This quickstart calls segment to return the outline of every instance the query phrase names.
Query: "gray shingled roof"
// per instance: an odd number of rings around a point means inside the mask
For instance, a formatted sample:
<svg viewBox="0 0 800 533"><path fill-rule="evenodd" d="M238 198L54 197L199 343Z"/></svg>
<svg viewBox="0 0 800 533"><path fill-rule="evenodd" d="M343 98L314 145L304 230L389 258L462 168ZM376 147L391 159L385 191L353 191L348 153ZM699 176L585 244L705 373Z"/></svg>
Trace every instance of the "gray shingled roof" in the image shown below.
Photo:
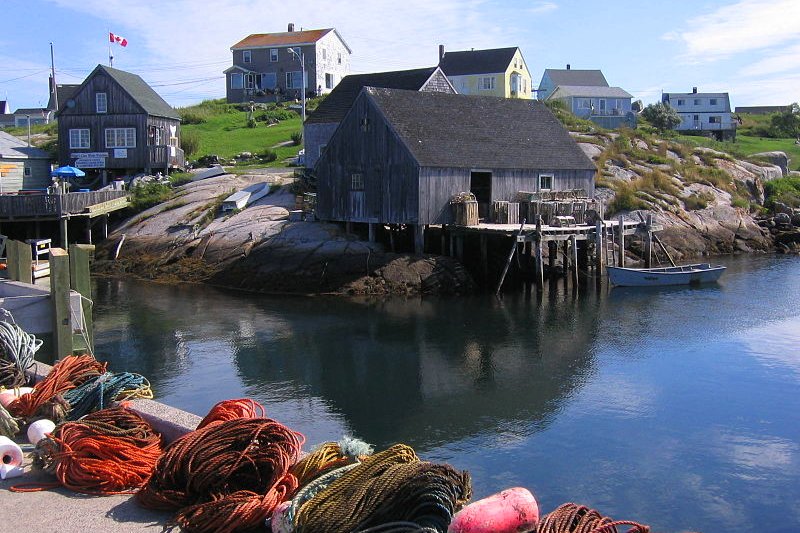
<svg viewBox="0 0 800 533"><path fill-rule="evenodd" d="M27 146L27 142L20 139L6 132L0 130L0 158L25 159L50 159L50 155L45 151L39 148L31 146Z"/></svg>
<svg viewBox="0 0 800 533"><path fill-rule="evenodd" d="M453 76L505 72L518 48L516 47L496 49L464 51L446 52L440 61L439 65L447 76Z"/></svg>
<svg viewBox="0 0 800 533"><path fill-rule="evenodd" d="M567 86L601 86L608 87L608 83L600 70L586 70L564 69L546 69L544 74L549 76L554 86L566 85Z"/></svg>
<svg viewBox="0 0 800 533"><path fill-rule="evenodd" d="M420 90L438 68L436 67L418 69L353 75L348 75L339 82L333 90L307 119L306 123L338 123L343 119L363 87L375 87L412 90Z"/></svg>
<svg viewBox="0 0 800 533"><path fill-rule="evenodd" d="M65 105L66 101L73 97L81 85L79 84L57 84L57 92L59 109ZM48 109L55 110L55 103L51 92L48 102Z"/></svg>
<svg viewBox="0 0 800 533"><path fill-rule="evenodd" d="M113 79L150 115L158 116L175 119L180 119L178 113L139 76L134 74L102 65L99 65L95 70L100 69L104 71Z"/></svg>
<svg viewBox="0 0 800 533"><path fill-rule="evenodd" d="M373 100L420 165L433 167L531 169L567 170L576 169L595 170L595 165L583 152L561 124L543 103L529 100L375 88L364 88L366 95Z"/></svg>
<svg viewBox="0 0 800 533"><path fill-rule="evenodd" d="M632 95L619 87L580 86L564 86L562 85L557 87L550 97L552 99L562 98L571 96L580 97L609 98L632 98Z"/></svg>

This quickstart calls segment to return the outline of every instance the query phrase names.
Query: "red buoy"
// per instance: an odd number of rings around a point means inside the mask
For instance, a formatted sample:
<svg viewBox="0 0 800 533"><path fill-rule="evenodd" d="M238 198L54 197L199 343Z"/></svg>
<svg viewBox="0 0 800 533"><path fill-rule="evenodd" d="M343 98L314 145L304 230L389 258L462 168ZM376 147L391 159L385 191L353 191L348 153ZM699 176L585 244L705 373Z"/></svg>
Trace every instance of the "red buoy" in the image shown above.
<svg viewBox="0 0 800 533"><path fill-rule="evenodd" d="M470 504L454 515L448 529L448 533L514 533L535 531L539 518L539 508L534 496L527 489L516 486Z"/></svg>

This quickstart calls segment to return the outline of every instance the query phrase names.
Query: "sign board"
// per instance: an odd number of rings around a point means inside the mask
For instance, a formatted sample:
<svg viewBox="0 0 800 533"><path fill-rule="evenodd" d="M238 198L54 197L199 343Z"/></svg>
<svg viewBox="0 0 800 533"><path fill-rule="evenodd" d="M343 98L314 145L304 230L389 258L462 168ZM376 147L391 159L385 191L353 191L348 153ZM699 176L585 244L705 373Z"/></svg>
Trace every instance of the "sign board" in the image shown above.
<svg viewBox="0 0 800 533"><path fill-rule="evenodd" d="M105 158L95 157L81 157L76 160L74 165L78 168L103 168L106 166L106 162Z"/></svg>
<svg viewBox="0 0 800 533"><path fill-rule="evenodd" d="M71 153L69 157L77 159L82 158L104 158L108 157L108 152L78 152L76 153Z"/></svg>
<svg viewBox="0 0 800 533"><path fill-rule="evenodd" d="M125 148L115 148L114 151L113 157L116 158L127 158L127 149Z"/></svg>

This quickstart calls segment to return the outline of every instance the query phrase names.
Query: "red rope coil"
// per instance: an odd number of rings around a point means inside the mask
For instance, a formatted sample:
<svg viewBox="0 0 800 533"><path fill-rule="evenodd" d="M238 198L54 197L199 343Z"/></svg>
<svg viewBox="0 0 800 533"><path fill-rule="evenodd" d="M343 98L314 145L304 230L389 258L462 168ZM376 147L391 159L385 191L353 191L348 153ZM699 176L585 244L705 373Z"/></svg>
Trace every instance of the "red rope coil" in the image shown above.
<svg viewBox="0 0 800 533"><path fill-rule="evenodd" d="M565 503L541 519L537 528L537 533L618 533L616 526L625 525L633 526L626 533L650 533L650 527L631 521L615 521L608 517L602 516L598 511L585 506L573 503Z"/></svg>
<svg viewBox="0 0 800 533"><path fill-rule="evenodd" d="M200 423L196 429L202 429L213 422L247 418L266 418L266 411L263 405L251 399L244 398L242 399L233 399L221 401L214 406Z"/></svg>

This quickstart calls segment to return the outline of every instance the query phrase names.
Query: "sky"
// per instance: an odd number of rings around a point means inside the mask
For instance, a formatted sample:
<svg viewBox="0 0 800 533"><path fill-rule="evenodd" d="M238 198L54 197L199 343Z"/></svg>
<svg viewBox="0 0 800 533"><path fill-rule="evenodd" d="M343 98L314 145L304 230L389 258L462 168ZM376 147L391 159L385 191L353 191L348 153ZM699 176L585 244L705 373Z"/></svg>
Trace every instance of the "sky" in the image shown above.
<svg viewBox="0 0 800 533"><path fill-rule="evenodd" d="M224 70L232 64L230 46L252 33L284 32L291 21L297 29L336 28L352 51L351 73L363 73L426 67L436 65L440 43L449 51L518 46L523 54L536 87L546 68L601 69L610 85L621 87L646 104L659 101L662 92L730 92L732 106L783 105L800 100L800 0L651 0L598 2L589 0L437 0L336 0L329 2L298 0L283 2L265 0L1 0L3 30L0 34L0 100L7 99L12 109L47 105L51 41L54 47L57 83L80 83L97 64L108 64L108 31L127 38L127 48L113 45L114 67L141 75L171 105L178 107L225 96Z"/></svg>

